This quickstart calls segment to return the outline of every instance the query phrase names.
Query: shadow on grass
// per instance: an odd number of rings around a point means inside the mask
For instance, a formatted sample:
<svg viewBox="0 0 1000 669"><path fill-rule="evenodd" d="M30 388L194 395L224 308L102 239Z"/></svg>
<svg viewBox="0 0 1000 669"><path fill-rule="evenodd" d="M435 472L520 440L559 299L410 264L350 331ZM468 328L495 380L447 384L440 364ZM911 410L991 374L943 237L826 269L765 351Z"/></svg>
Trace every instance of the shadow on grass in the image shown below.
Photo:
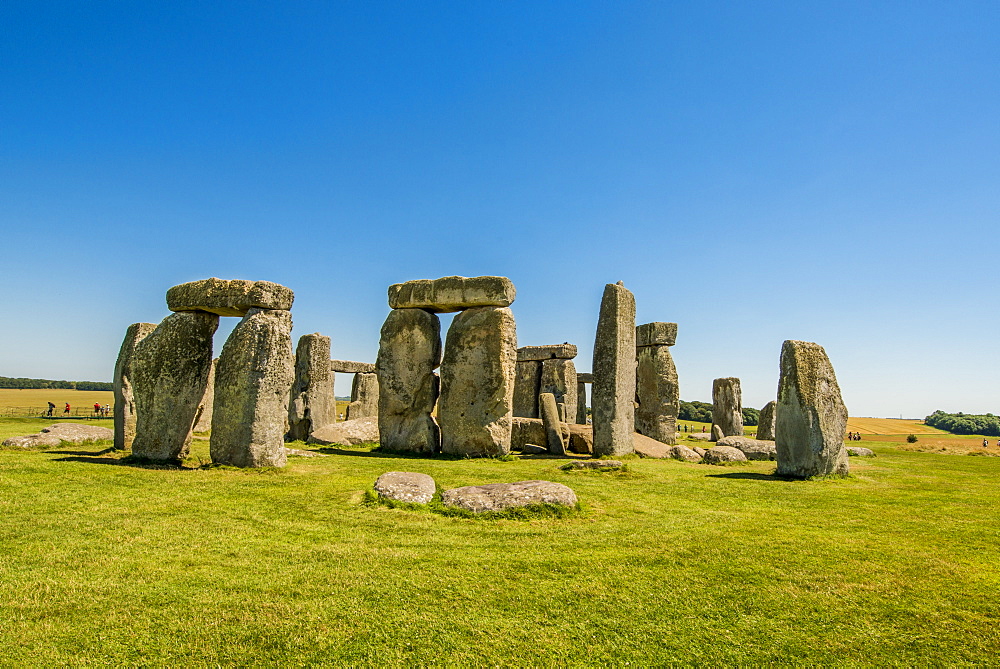
<svg viewBox="0 0 1000 669"><path fill-rule="evenodd" d="M782 476L775 474L767 474L752 472L726 472L728 473L711 474L707 474L706 477L730 479L743 480L751 480L768 481L792 483L793 482L800 482L802 479L792 477Z"/></svg>
<svg viewBox="0 0 1000 669"><path fill-rule="evenodd" d="M78 456L100 456L117 450L112 446L99 451L84 451L62 450L54 450L48 451L48 453L61 455Z"/></svg>
<svg viewBox="0 0 1000 669"><path fill-rule="evenodd" d="M51 451L51 453L66 454L68 457L52 458L57 462L77 462L91 464L121 466L152 470L178 470L193 471L197 467L185 466L181 461L171 461L167 462L153 461L129 455L121 458L107 457L100 457L116 449L110 448L103 451L95 452Z"/></svg>
<svg viewBox="0 0 1000 669"><path fill-rule="evenodd" d="M355 449L333 446L317 447L312 444L310 450L320 453L331 455L341 455L359 457L426 460L439 461L459 461L473 459L481 460L490 459L501 461L512 461L516 459L512 454L502 457L492 457L488 456L476 457L461 455L438 453L431 454L389 450L380 447L371 449L359 448Z"/></svg>

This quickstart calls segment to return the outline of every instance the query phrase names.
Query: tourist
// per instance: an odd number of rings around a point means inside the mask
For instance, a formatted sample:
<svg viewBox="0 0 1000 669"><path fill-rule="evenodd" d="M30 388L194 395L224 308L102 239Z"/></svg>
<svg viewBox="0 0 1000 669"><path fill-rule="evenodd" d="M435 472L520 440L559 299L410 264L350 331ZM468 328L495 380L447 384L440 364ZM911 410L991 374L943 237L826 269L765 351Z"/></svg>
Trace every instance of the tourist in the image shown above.
<svg viewBox="0 0 1000 669"><path fill-rule="evenodd" d="M983 440L982 446L985 448L989 447L988 446L988 441L985 437Z"/></svg>
<svg viewBox="0 0 1000 669"><path fill-rule="evenodd" d="M104 406L103 413L104 416L109 416L111 412L110 405L106 403Z"/></svg>
<svg viewBox="0 0 1000 669"><path fill-rule="evenodd" d="M50 417L53 416L53 413L56 405L50 401L47 403L48 407L46 415Z"/></svg>
<svg viewBox="0 0 1000 669"><path fill-rule="evenodd" d="M94 416L96 417L101 415L101 406L99 402L95 402L94 405Z"/></svg>
<svg viewBox="0 0 1000 669"><path fill-rule="evenodd" d="M66 415L70 414L70 405L69 403L65 403L64 410L64 415Z"/></svg>

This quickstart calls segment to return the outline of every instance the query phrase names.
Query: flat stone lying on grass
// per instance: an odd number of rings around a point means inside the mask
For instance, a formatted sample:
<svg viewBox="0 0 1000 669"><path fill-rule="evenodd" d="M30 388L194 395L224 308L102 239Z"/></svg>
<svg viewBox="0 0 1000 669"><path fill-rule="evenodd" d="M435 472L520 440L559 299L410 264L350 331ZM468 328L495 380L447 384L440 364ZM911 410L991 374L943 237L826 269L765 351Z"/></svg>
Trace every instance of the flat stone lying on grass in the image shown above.
<svg viewBox="0 0 1000 669"><path fill-rule="evenodd" d="M330 444L355 445L364 443L379 442L379 420L376 415L327 425L311 433L307 442L313 444Z"/></svg>
<svg viewBox="0 0 1000 669"><path fill-rule="evenodd" d="M746 437L730 436L719 440L716 446L727 446L736 448L743 452L748 460L775 460L777 453L774 441L758 440Z"/></svg>
<svg viewBox="0 0 1000 669"><path fill-rule="evenodd" d="M328 455L306 450L285 447L286 456L309 457L307 458L316 457L328 457Z"/></svg>
<svg viewBox="0 0 1000 669"><path fill-rule="evenodd" d="M568 424L567 426L569 433L569 442L568 451L580 454L593 454L593 432L592 425L580 424Z"/></svg>
<svg viewBox="0 0 1000 669"><path fill-rule="evenodd" d="M581 460L573 461L559 468L566 470L597 469L621 469L625 464L619 460L611 460L604 459L600 460Z"/></svg>
<svg viewBox="0 0 1000 669"><path fill-rule="evenodd" d="M674 459L691 462L697 462L701 460L703 456L695 451L683 445L678 444L673 446L669 449L669 456Z"/></svg>
<svg viewBox="0 0 1000 669"><path fill-rule="evenodd" d="M716 446L707 450L703 457L704 462L708 464L721 464L727 462L747 462L747 457L743 452L736 448L728 446Z"/></svg>
<svg viewBox="0 0 1000 669"><path fill-rule="evenodd" d="M875 457L876 455L872 450L864 447L846 447L846 449L848 456Z"/></svg>
<svg viewBox="0 0 1000 669"><path fill-rule="evenodd" d="M431 280L416 280L391 285L388 290L388 304L392 309L409 308L425 309L432 312L447 313L471 308L488 306L497 307L508 307L514 301L516 294L515 287L509 278L497 276L465 277L452 276Z"/></svg>
<svg viewBox="0 0 1000 669"><path fill-rule="evenodd" d="M223 316L243 317L252 307L277 310L290 310L294 299L293 290L279 284L267 281L227 280L216 278L208 279L181 284L168 289L166 296L167 306L173 312L192 311L203 311Z"/></svg>
<svg viewBox="0 0 1000 669"><path fill-rule="evenodd" d="M565 485L548 481L533 480L510 483L503 483L461 487L445 491L442 495L442 502L447 506L454 506L478 513L539 504L558 504L572 507L577 504L577 498L574 492Z"/></svg>
<svg viewBox="0 0 1000 669"><path fill-rule="evenodd" d="M700 456L703 457L706 452L707 452L706 449L702 448L698 446L694 446L691 450L692 450Z"/></svg>
<svg viewBox="0 0 1000 669"><path fill-rule="evenodd" d="M413 503L426 504L431 501L436 490L436 486L432 477L423 473L405 472L388 472L381 475L375 482L374 489L381 498Z"/></svg>
<svg viewBox="0 0 1000 669"><path fill-rule="evenodd" d="M671 446L641 434L637 433L633 433L633 440L634 452L641 457L648 458L669 458Z"/></svg>
<svg viewBox="0 0 1000 669"><path fill-rule="evenodd" d="M114 440L114 431L110 428L69 423L56 423L48 427L42 429L39 433L22 436L11 437L2 442L4 446L8 446L28 448L47 446L58 446L62 441L77 444L89 441Z"/></svg>
<svg viewBox="0 0 1000 669"><path fill-rule="evenodd" d="M548 454L549 452L548 448L537 445L535 444L527 443L522 446L521 451L525 454L537 455L538 454Z"/></svg>

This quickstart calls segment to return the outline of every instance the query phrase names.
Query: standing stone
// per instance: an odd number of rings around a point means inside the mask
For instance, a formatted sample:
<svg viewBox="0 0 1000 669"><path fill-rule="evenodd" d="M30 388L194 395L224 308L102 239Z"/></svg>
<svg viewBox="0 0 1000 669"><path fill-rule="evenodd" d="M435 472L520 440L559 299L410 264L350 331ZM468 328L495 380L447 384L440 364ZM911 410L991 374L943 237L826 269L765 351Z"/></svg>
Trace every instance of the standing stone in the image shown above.
<svg viewBox="0 0 1000 669"><path fill-rule="evenodd" d="M381 328L380 345L376 366L379 386L378 407L378 421L381 445L389 450L434 453L440 449L440 432L437 423L431 414L438 399L439 381L434 371L441 362L440 320L435 314L421 309L393 309Z"/></svg>
<svg viewBox="0 0 1000 669"><path fill-rule="evenodd" d="M637 352L636 387L636 395L638 406L635 410L635 431L671 446L676 443L676 423L680 405L678 375L668 346L664 345L640 347Z"/></svg>
<svg viewBox="0 0 1000 669"><path fill-rule="evenodd" d="M213 359L211 364L204 394L198 408L198 414L192 431L196 433L210 431L213 413L214 401L215 370L217 363L217 359Z"/></svg>
<svg viewBox="0 0 1000 669"><path fill-rule="evenodd" d="M777 475L801 478L824 475L847 475L849 471L848 457L843 441L849 414L843 402L833 367L823 347L815 343L789 340L784 342L781 353L781 367L775 423L775 438L777 454Z"/></svg>
<svg viewBox="0 0 1000 669"><path fill-rule="evenodd" d="M757 439L760 440L774 441L775 429L775 415L776 401L770 401L760 411L758 424Z"/></svg>
<svg viewBox="0 0 1000 669"><path fill-rule="evenodd" d="M514 417L539 418L538 396L540 389L542 369L540 361L533 360L517 361L516 365L515 382L513 401L513 413Z"/></svg>
<svg viewBox="0 0 1000 669"><path fill-rule="evenodd" d="M214 409L210 450L213 462L240 467L280 467L286 464L284 439L288 426L288 403L295 376L295 362L291 341L292 319L289 311L251 308L235 328L224 345L217 365Z"/></svg>
<svg viewBox="0 0 1000 669"><path fill-rule="evenodd" d="M153 323L135 323L128 327L119 353L114 372L113 386L114 394L114 447L119 450L130 449L135 436L136 424L136 410L132 382L134 353L137 345L157 327Z"/></svg>
<svg viewBox="0 0 1000 669"><path fill-rule="evenodd" d="M726 436L723 432L720 426L713 424L711 427L711 431L709 441L713 442L717 442L721 440Z"/></svg>
<svg viewBox="0 0 1000 669"><path fill-rule="evenodd" d="M594 435L594 454L600 456L621 455L633 452L634 406L636 376L635 345L635 297L620 283L606 285L602 301L597 329L593 359L592 416Z"/></svg>
<svg viewBox="0 0 1000 669"><path fill-rule="evenodd" d="M441 369L441 395L438 411L444 453L474 456L500 456L510 452L512 411L516 355L516 331L513 313L506 307L478 307L463 311L455 317L449 329Z"/></svg>
<svg viewBox="0 0 1000 669"><path fill-rule="evenodd" d="M540 393L551 393L555 396L557 404L565 404L565 422L572 422L576 421L578 399L577 392L577 376L575 366L572 360L566 359L551 359L541 362Z"/></svg>
<svg viewBox="0 0 1000 669"><path fill-rule="evenodd" d="M586 384L578 380L577 387L577 410L575 424L586 425L587 419Z"/></svg>
<svg viewBox="0 0 1000 669"><path fill-rule="evenodd" d="M554 394L550 393L541 393L539 397L539 405L543 423L546 434L546 441L549 453L557 455L565 455L567 445L563 438L562 430Z"/></svg>
<svg viewBox="0 0 1000 669"><path fill-rule="evenodd" d="M136 346L132 365L136 420L136 431L132 446L133 455L153 461L170 461L185 458L189 450L192 430L200 403L204 397L212 362L212 340L220 318L215 314L194 311L170 314Z"/></svg>
<svg viewBox="0 0 1000 669"><path fill-rule="evenodd" d="M334 395L334 374L331 370L330 357L331 341L329 337L318 333L302 335L299 340L296 348L295 365L295 376L288 408L288 416L289 428L286 437L289 441L301 440L306 442L312 432L336 421L336 403Z"/></svg>
<svg viewBox="0 0 1000 669"><path fill-rule="evenodd" d="M376 373L356 373L352 383L351 400L347 412L347 419L352 420L367 417L374 417L378 415L379 390L379 381Z"/></svg>
<svg viewBox="0 0 1000 669"><path fill-rule="evenodd" d="M743 423L741 391L740 379L734 377L718 378L713 381L713 408L712 412L713 426L719 426L723 436L743 436Z"/></svg>

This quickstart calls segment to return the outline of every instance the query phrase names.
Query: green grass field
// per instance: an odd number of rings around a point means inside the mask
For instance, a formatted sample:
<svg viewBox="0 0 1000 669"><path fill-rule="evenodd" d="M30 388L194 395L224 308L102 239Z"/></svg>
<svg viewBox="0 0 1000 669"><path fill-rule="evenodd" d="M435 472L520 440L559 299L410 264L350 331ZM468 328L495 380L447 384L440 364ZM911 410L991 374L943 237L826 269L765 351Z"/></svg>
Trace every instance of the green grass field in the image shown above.
<svg viewBox="0 0 1000 669"><path fill-rule="evenodd" d="M517 664L943 664L992 663L1000 652L997 552L1000 530L995 520L1000 458L918 453L867 440L880 457L853 461L850 479L790 482L773 478L771 461L728 467L630 458L628 474L568 473L549 457L465 461L388 456L365 449L326 449L327 458L292 458L282 471L198 467L209 460L205 441L195 441L193 457L183 469L129 466L103 444L36 451L0 450L0 645L7 665L100 664ZM481 521L363 505L362 496L380 473L394 470L428 472L442 487L540 478L566 483L577 492L584 511L567 519ZM26 433L42 423L0 421L0 433Z"/></svg>

